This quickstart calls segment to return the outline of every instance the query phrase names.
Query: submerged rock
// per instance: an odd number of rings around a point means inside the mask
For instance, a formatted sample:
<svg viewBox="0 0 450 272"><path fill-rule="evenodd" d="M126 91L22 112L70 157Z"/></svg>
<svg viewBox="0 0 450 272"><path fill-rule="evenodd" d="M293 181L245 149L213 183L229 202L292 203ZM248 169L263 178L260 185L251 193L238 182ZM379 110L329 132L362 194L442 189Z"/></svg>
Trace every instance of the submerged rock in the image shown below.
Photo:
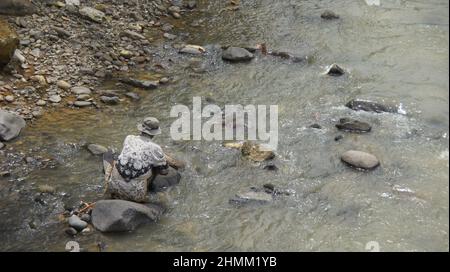
<svg viewBox="0 0 450 272"><path fill-rule="evenodd" d="M20 134L21 130L25 127L26 123L24 119L18 115L14 113L12 113L2 110L0 110L0 140L3 141L9 141L15 138Z"/></svg>
<svg viewBox="0 0 450 272"><path fill-rule="evenodd" d="M103 232L117 232L132 231L140 225L158 220L163 211L161 207L153 204L146 204L146 205L128 201L120 200L101 200L96 203L92 211L91 220L95 228Z"/></svg>
<svg viewBox="0 0 450 272"><path fill-rule="evenodd" d="M359 151L351 150L346 152L341 155L341 160L351 166L359 169L370 170L374 169L380 165L380 163L376 156L373 155L365 152Z"/></svg>
<svg viewBox="0 0 450 272"><path fill-rule="evenodd" d="M332 11L326 10L328 11L324 11L321 15L321 18L327 20L332 20L341 18L338 16L340 15L338 15Z"/></svg>
<svg viewBox="0 0 450 272"><path fill-rule="evenodd" d="M108 151L108 148L104 147L104 146L96 144L89 144L87 148L93 155L102 155Z"/></svg>
<svg viewBox="0 0 450 272"><path fill-rule="evenodd" d="M179 184L181 177L180 173L174 169L170 167L167 175L162 175L160 174L155 177L151 182L150 187L150 191L153 192L159 192L163 191L172 186Z"/></svg>
<svg viewBox="0 0 450 272"><path fill-rule="evenodd" d="M243 48L237 47L230 47L223 51L222 58L224 60L235 62L243 62L252 60L254 58L254 54Z"/></svg>
<svg viewBox="0 0 450 272"><path fill-rule="evenodd" d="M246 192L240 192L238 193L232 198L228 201L232 204L242 205L247 204L265 204L269 203L273 201L273 195L264 191L248 191Z"/></svg>
<svg viewBox="0 0 450 272"><path fill-rule="evenodd" d="M339 122L339 124L336 124L336 128L340 130L351 132L362 133L370 132L372 128L368 123L363 122L356 120L348 118L341 118Z"/></svg>
<svg viewBox="0 0 450 272"><path fill-rule="evenodd" d="M331 64L327 70L326 74L327 74L331 76L340 76L344 74L345 74L345 70L341 67L336 64Z"/></svg>
<svg viewBox="0 0 450 272"><path fill-rule="evenodd" d="M350 101L345 105L345 106L356 111L362 110L363 111L374 112L379 113L386 112L393 113L397 113L398 111L397 107L384 105L376 102L355 99Z"/></svg>
<svg viewBox="0 0 450 272"><path fill-rule="evenodd" d="M17 33L16 32L7 22L0 19L0 68L1 68L7 64L8 64L14 54L15 51L19 44L19 38ZM0 10L2 9L0 6Z"/></svg>
<svg viewBox="0 0 450 272"><path fill-rule="evenodd" d="M141 80L132 78L124 78L120 79L120 83L121 82L135 87L145 89L156 89L158 86L158 81L145 80Z"/></svg>

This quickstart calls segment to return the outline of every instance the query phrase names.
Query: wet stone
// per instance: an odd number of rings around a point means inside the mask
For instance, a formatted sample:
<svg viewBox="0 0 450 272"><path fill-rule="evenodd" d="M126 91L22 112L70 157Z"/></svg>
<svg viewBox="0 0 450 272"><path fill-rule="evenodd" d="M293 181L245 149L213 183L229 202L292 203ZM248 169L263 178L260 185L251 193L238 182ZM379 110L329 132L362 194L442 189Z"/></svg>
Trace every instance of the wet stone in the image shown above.
<svg viewBox="0 0 450 272"><path fill-rule="evenodd" d="M75 101L73 104L74 106L79 107L87 107L92 105L92 103L88 101Z"/></svg>
<svg viewBox="0 0 450 272"><path fill-rule="evenodd" d="M326 10L328 11L324 11L321 15L321 18L327 20L333 20L341 18L338 16L340 15L338 15L332 11Z"/></svg>
<svg viewBox="0 0 450 272"><path fill-rule="evenodd" d="M336 128L343 131L361 133L366 133L371 131L372 127L367 123L352 119L348 118L341 118L338 124L336 124Z"/></svg>
<svg viewBox="0 0 450 272"><path fill-rule="evenodd" d="M380 163L376 156L372 155L372 154L360 151L352 150L346 152L341 155L341 160L350 166L354 167L354 168L366 170L370 170L374 169L379 166Z"/></svg>
<svg viewBox="0 0 450 272"><path fill-rule="evenodd" d="M393 113L397 113L398 109L397 108L393 106L385 105L375 102L363 100L356 99L349 101L345 106L356 111L361 111L359 110L365 111L379 113L386 112Z"/></svg>
<svg viewBox="0 0 450 272"><path fill-rule="evenodd" d="M225 60L233 62L246 62L252 60L254 57L254 55L246 49L238 47L230 47L225 50L224 50L222 55L222 59Z"/></svg>

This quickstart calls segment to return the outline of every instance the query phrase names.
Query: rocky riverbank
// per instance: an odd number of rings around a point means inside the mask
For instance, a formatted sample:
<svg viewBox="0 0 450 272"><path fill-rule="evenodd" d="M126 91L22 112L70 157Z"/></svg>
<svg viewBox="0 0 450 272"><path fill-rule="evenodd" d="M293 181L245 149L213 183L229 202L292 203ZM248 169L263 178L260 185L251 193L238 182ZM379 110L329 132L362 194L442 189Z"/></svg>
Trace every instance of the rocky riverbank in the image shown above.
<svg viewBox="0 0 450 272"><path fill-rule="evenodd" d="M35 1L32 15L16 17L21 12L15 12L18 8L2 9L13 16L4 15L0 24L2 31L11 33L10 43L2 45L9 57L17 44L17 49L13 55L11 62L0 73L0 104L3 109L15 112L27 120L37 118L50 109L89 107L99 108L105 105L115 105L126 99L134 100L139 98L129 85L128 74L133 71L144 70L155 75L151 80L144 83L134 80L140 84L130 84L135 87L144 88L146 83L155 88L170 81L163 75L169 73L168 68L158 64L157 56L161 55L161 48L155 45L156 41L164 40L175 31L174 20L180 20L196 8L196 1L124 1L112 0L82 1ZM99 90L100 85L118 78L124 78L123 82L113 86L112 90Z"/></svg>

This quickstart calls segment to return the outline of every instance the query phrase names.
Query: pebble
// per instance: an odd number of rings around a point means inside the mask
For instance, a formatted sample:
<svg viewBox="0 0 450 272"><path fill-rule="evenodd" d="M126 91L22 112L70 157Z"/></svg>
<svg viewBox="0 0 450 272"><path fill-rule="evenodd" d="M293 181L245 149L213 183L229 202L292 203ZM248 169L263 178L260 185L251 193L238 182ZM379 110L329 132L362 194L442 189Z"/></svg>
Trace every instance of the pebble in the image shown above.
<svg viewBox="0 0 450 272"><path fill-rule="evenodd" d="M10 103L14 102L15 99L14 96L10 95L6 95L8 96L5 96L5 101L6 101Z"/></svg>
<svg viewBox="0 0 450 272"><path fill-rule="evenodd" d="M87 227L88 223L84 221L81 220L78 216L74 215L73 215L69 218L68 222L70 226L78 231L82 231L83 229Z"/></svg>
<svg viewBox="0 0 450 272"><path fill-rule="evenodd" d="M173 40L176 39L177 36L173 34L168 33L164 33L163 36L165 38L169 40Z"/></svg>
<svg viewBox="0 0 450 272"><path fill-rule="evenodd" d="M165 84L169 82L169 78L165 77L164 77L160 79L159 82L161 84Z"/></svg>
<svg viewBox="0 0 450 272"><path fill-rule="evenodd" d="M74 236L78 233L76 229L72 227L68 227L70 228L65 229L65 233L70 236Z"/></svg>
<svg viewBox="0 0 450 272"><path fill-rule="evenodd" d="M139 100L140 98L140 97L137 93L131 92L127 92L129 93L125 93L125 97L126 96L134 100Z"/></svg>
<svg viewBox="0 0 450 272"><path fill-rule="evenodd" d="M91 98L89 94L82 94L80 95L79 95L75 98L79 101L85 101L90 99Z"/></svg>
<svg viewBox="0 0 450 272"><path fill-rule="evenodd" d="M69 90L71 88L71 84L63 80L59 80L58 82L57 80L57 86L62 89L65 90Z"/></svg>
<svg viewBox="0 0 450 272"><path fill-rule="evenodd" d="M86 214L81 215L80 219L88 223L90 223L91 219L91 216L89 214L85 213Z"/></svg>
<svg viewBox="0 0 450 272"><path fill-rule="evenodd" d="M335 13L331 11L327 10L328 11L325 11L321 14L321 18L327 20L332 20L341 18Z"/></svg>
<svg viewBox="0 0 450 272"><path fill-rule="evenodd" d="M336 124L336 128L343 131L361 133L366 133L371 131L372 127L367 123L352 119L348 118L341 118L338 124Z"/></svg>
<svg viewBox="0 0 450 272"><path fill-rule="evenodd" d="M79 107L87 107L92 105L92 103L88 101L75 101L73 104L74 106Z"/></svg>
<svg viewBox="0 0 450 272"><path fill-rule="evenodd" d="M73 87L71 90L71 92L77 95L86 94L91 94L92 92L89 88L81 86L76 86L78 87Z"/></svg>
<svg viewBox="0 0 450 272"><path fill-rule="evenodd" d="M359 169L369 170L374 169L379 166L380 163L377 157L371 154L365 152L353 150L351 150L346 152L341 155L341 160L349 165Z"/></svg>
<svg viewBox="0 0 450 272"><path fill-rule="evenodd" d="M48 103L44 100L41 99L37 101L36 104L38 106L44 106Z"/></svg>
<svg viewBox="0 0 450 272"><path fill-rule="evenodd" d="M100 99L103 103L110 105L114 105L118 104L120 100L119 97L115 96L111 97L107 96L101 96Z"/></svg>
<svg viewBox="0 0 450 272"><path fill-rule="evenodd" d="M60 95L53 95L49 97L49 101L53 103L57 103L61 102L62 98L61 99Z"/></svg>
<svg viewBox="0 0 450 272"><path fill-rule="evenodd" d="M107 152L108 150L109 149L101 145L95 144L89 144L87 148L93 155L101 155Z"/></svg>
<svg viewBox="0 0 450 272"><path fill-rule="evenodd" d="M1 141L0 144L0 149L3 149L5 146Z"/></svg>

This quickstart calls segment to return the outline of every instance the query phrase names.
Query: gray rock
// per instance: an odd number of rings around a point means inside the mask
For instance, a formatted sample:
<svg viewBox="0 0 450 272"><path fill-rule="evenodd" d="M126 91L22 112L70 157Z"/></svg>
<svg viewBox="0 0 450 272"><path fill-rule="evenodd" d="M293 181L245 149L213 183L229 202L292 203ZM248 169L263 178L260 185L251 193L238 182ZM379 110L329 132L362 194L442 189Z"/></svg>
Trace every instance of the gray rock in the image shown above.
<svg viewBox="0 0 450 272"><path fill-rule="evenodd" d="M36 104L38 106L45 106L47 104L46 101L45 101L41 99L37 101Z"/></svg>
<svg viewBox="0 0 450 272"><path fill-rule="evenodd" d="M224 51L222 55L222 59L229 61L236 62L240 62L249 61L254 58L254 55L247 50L243 48L235 47L230 47L225 50Z"/></svg>
<svg viewBox="0 0 450 272"><path fill-rule="evenodd" d="M79 94L81 95L77 95L76 100L79 101L86 101L90 99L92 97L88 94Z"/></svg>
<svg viewBox="0 0 450 272"><path fill-rule="evenodd" d="M177 36L173 34L168 33L164 33L163 36L165 38L169 40L173 40L176 39Z"/></svg>
<svg viewBox="0 0 450 272"><path fill-rule="evenodd" d="M336 64L332 64L328 69L326 73L331 76L340 76L344 74L345 74L345 70L341 67Z"/></svg>
<svg viewBox="0 0 450 272"><path fill-rule="evenodd" d="M348 118L341 118L338 124L336 124L336 127L340 130L351 132L362 133L370 132L372 128L368 123L363 122L356 120Z"/></svg>
<svg viewBox="0 0 450 272"><path fill-rule="evenodd" d="M376 156L373 155L365 152L359 151L351 150L346 152L341 155L341 160L347 164L351 166L359 169L370 170L375 168L379 166L381 164L380 163Z"/></svg>
<svg viewBox="0 0 450 272"><path fill-rule="evenodd" d="M356 111L361 111L359 110L365 111L378 113L387 112L393 113L397 113L398 111L397 107L393 106L384 105L379 103L368 101L355 99L350 101L345 106Z"/></svg>
<svg viewBox="0 0 450 272"><path fill-rule="evenodd" d="M70 227L66 229L65 232L66 234L70 236L74 236L78 233L77 230L71 227Z"/></svg>
<svg viewBox="0 0 450 272"><path fill-rule="evenodd" d="M15 100L14 96L10 95L6 95L8 96L5 96L5 101L6 101L10 103L14 102Z"/></svg>
<svg viewBox="0 0 450 272"><path fill-rule="evenodd" d="M32 4L30 0L0 0L0 14L4 15L21 16L30 15L36 12L36 7Z"/></svg>
<svg viewBox="0 0 450 272"><path fill-rule="evenodd" d="M101 200L96 203L92 211L92 223L96 229L102 232L120 232L131 231L135 229L140 225L158 220L163 211L161 207L153 204L146 204L146 205L128 201L120 200Z"/></svg>
<svg viewBox="0 0 450 272"><path fill-rule="evenodd" d="M92 103L88 101L75 101L73 104L74 106L79 107L87 107L92 105Z"/></svg>
<svg viewBox="0 0 450 272"><path fill-rule="evenodd" d="M90 89L86 87L80 86L76 86L78 87L73 87L71 90L71 92L77 95L86 94L90 95L92 93Z"/></svg>
<svg viewBox="0 0 450 272"><path fill-rule="evenodd" d="M140 80L132 78L123 78L119 80L121 81L121 82L138 88L149 89L153 89L157 88L158 84L158 82L156 81L144 80Z"/></svg>
<svg viewBox="0 0 450 272"><path fill-rule="evenodd" d="M58 95L52 95L49 97L49 101L53 103L58 103L63 99Z"/></svg>
<svg viewBox="0 0 450 272"><path fill-rule="evenodd" d="M89 214L85 213L86 214L81 215L80 219L83 221L87 222L88 223L92 222L91 221L91 216Z"/></svg>
<svg viewBox="0 0 450 272"><path fill-rule="evenodd" d="M2 110L0 110L0 140L5 141L9 141L17 137L25 126L26 124L24 119L18 115L14 113L12 113Z"/></svg>
<svg viewBox="0 0 450 272"><path fill-rule="evenodd" d="M8 64L14 54L15 50L19 45L19 37L15 30L10 26L7 22L0 19L0 68ZM2 9L0 5L0 12ZM0 3L4 3L1 0Z"/></svg>
<svg viewBox="0 0 450 272"><path fill-rule="evenodd" d="M95 144L89 144L87 147L88 150L94 155L101 155L107 152L108 150L109 149L101 145Z"/></svg>
<svg viewBox="0 0 450 272"><path fill-rule="evenodd" d="M4 148L5 146L1 141L0 144L0 150Z"/></svg>
<svg viewBox="0 0 450 272"><path fill-rule="evenodd" d="M174 169L170 167L168 170L168 174L166 175L157 175L152 181L150 185L150 191L155 192L159 192L163 191L172 186L179 184L181 177L180 173Z"/></svg>
<svg viewBox="0 0 450 272"><path fill-rule="evenodd" d="M70 226L78 231L82 231L83 229L87 227L88 223L84 221L83 221L78 217L79 216L73 215L69 218L68 222Z"/></svg>
<svg viewBox="0 0 450 272"><path fill-rule="evenodd" d="M102 11L89 7L84 7L79 10L80 15L85 18L97 23L102 23L105 16L105 12L104 14Z"/></svg>
<svg viewBox="0 0 450 272"><path fill-rule="evenodd" d="M101 96L100 99L103 103L111 105L115 105L119 103L120 101L119 97L115 96L111 97L107 96Z"/></svg>
<svg viewBox="0 0 450 272"><path fill-rule="evenodd" d="M240 205L247 204L265 204L269 203L273 201L273 197L272 194L267 193L263 191L248 191L246 192L240 192L235 195L236 196L232 198L228 201L232 204L236 204Z"/></svg>
<svg viewBox="0 0 450 272"><path fill-rule="evenodd" d="M131 92L127 92L129 93L125 93L125 97L126 96L134 100L139 100L140 98L140 97L137 93Z"/></svg>
<svg viewBox="0 0 450 272"><path fill-rule="evenodd" d="M146 38L146 37L134 31L128 30L126 30L120 33L122 34L119 35L123 36L128 37L132 39L139 40L145 40Z"/></svg>
<svg viewBox="0 0 450 272"><path fill-rule="evenodd" d="M335 13L331 11L327 10L328 11L325 11L321 14L321 18L327 20L332 20L341 18Z"/></svg>

